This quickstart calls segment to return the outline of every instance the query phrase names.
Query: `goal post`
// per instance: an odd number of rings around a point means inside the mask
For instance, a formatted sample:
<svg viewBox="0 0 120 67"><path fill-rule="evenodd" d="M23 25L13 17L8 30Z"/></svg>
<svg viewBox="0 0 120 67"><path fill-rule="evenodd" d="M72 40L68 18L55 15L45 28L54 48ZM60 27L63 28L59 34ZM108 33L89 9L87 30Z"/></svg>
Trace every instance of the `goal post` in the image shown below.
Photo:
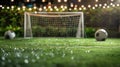
<svg viewBox="0 0 120 67"><path fill-rule="evenodd" d="M54 29L60 30L58 32L62 31L59 29L63 29L64 33L65 31L66 36L69 36L69 32L66 33L66 31L70 30L70 31L74 33L70 35L73 35L77 38L84 38L84 16L83 12L36 12L38 13L32 12L25 12L24 15L24 38L29 38L34 37L34 28L39 27L40 27L40 29L47 27L49 28L45 30L47 30L45 33L49 30L48 29L52 27ZM56 31L54 31L50 34L52 34ZM60 34L61 36L61 33L57 33ZM73 31L77 30L76 31L76 32ZM43 34L44 36L46 35L44 34ZM36 30L38 30L37 28ZM73 29L74 28L76 29ZM65 35L64 36L65 38Z"/></svg>

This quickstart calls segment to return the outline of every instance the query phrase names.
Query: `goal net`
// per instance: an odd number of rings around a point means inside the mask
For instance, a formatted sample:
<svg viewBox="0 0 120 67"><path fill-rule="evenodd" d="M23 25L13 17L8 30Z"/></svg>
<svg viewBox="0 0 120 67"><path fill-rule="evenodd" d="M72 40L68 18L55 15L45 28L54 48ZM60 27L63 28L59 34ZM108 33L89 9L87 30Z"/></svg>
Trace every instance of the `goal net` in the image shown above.
<svg viewBox="0 0 120 67"><path fill-rule="evenodd" d="M36 12L38 13L30 12L25 12L24 15L24 35L25 39L27 37L72 37L83 38L84 36L84 19L83 12Z"/></svg>

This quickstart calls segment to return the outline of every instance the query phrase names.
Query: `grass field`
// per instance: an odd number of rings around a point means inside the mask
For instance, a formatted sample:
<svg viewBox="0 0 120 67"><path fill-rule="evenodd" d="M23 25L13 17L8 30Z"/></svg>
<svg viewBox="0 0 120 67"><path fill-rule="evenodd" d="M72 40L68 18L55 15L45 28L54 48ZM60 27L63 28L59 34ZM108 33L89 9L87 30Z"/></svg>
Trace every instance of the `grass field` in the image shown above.
<svg viewBox="0 0 120 67"><path fill-rule="evenodd" d="M105 41L101 42L97 42L95 39L91 38L84 38L80 39L74 38L36 38L28 39L18 38L11 40L6 40L2 38L0 38L0 67L120 67L120 39L108 39Z"/></svg>

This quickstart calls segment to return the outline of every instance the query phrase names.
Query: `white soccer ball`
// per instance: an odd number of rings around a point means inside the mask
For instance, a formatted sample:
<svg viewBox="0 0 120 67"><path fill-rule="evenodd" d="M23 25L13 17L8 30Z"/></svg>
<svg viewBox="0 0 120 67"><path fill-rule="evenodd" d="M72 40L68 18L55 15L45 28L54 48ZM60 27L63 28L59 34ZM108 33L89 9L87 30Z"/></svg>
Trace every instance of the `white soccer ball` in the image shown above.
<svg viewBox="0 0 120 67"><path fill-rule="evenodd" d="M5 39L14 39L16 35L15 32L14 32L10 30L9 30L7 31L6 31L4 35Z"/></svg>
<svg viewBox="0 0 120 67"><path fill-rule="evenodd" d="M105 41L107 39L108 35L107 31L103 29L100 29L95 32L95 37L97 41Z"/></svg>

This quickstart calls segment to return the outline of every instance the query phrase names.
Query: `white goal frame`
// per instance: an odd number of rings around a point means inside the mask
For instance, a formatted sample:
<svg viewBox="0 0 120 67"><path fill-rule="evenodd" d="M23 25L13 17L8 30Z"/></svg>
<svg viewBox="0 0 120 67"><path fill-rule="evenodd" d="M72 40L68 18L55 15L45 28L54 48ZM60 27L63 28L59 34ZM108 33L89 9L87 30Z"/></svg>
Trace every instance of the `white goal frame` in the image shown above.
<svg viewBox="0 0 120 67"><path fill-rule="evenodd" d="M24 12L24 38L30 38L33 37L33 34L32 34L31 19L30 18L31 18L31 16L42 16L42 17L46 17L47 16L47 17L60 17L61 16L61 14L63 14L62 17L67 17L67 16L77 16L80 15L79 24L78 24L78 29L77 29L76 38L84 38L84 15L83 12L37 12L36 14L35 12ZM56 15L46 15L46 14L56 14ZM29 31L29 33L30 35L27 35L28 33L27 31ZM44 15L45 14L45 15ZM28 25L28 26L27 26Z"/></svg>

